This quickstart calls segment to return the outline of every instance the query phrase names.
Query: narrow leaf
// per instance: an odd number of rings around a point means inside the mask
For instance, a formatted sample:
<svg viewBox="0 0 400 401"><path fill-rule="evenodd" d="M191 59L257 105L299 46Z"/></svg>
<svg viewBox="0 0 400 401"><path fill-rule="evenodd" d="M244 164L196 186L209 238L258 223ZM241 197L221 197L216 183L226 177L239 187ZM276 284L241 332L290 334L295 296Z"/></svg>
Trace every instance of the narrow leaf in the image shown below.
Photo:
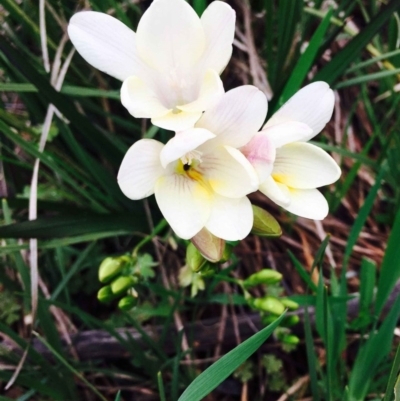
<svg viewBox="0 0 400 401"><path fill-rule="evenodd" d="M277 320L248 339L220 359L208 368L193 381L187 388L181 396L178 401L200 401L206 396L231 374L257 350L266 340L272 333L282 320L285 315L285 312Z"/></svg>

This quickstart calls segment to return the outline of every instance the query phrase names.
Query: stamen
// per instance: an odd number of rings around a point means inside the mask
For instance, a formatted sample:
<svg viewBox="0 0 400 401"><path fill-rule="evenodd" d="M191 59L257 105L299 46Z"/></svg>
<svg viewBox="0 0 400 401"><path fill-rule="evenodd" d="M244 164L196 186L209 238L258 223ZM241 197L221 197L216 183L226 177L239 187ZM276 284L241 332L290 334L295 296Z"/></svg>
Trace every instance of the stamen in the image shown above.
<svg viewBox="0 0 400 401"><path fill-rule="evenodd" d="M196 161L200 163L202 162L201 155L202 157L202 152L196 150L192 150L194 151L189 152L182 157L181 156L181 160L184 165L189 164L187 165L191 165L193 161Z"/></svg>

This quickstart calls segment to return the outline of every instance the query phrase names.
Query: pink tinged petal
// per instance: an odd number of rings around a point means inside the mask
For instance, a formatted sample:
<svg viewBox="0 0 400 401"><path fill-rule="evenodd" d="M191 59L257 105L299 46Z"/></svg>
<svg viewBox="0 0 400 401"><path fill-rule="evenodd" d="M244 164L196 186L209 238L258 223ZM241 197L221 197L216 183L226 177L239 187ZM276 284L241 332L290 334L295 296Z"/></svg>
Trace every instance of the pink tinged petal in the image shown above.
<svg viewBox="0 0 400 401"><path fill-rule="evenodd" d="M184 239L190 239L195 235L204 227L210 216L212 195L210 191L199 182L182 175L173 174L162 177L157 181L155 188L155 194L158 205L162 213L172 228L178 236Z"/></svg>
<svg viewBox="0 0 400 401"><path fill-rule="evenodd" d="M256 173L250 163L240 151L231 147L226 146L224 147L219 147L212 152L203 155L200 167L200 171L208 181L213 190L220 195L232 198L240 198L248 194L257 190L258 184L258 178Z"/></svg>
<svg viewBox="0 0 400 401"><path fill-rule="evenodd" d="M140 55L147 64L156 69L167 72L179 72L195 65L204 51L205 43L205 35L199 18L195 12L187 2L183 0L155 0L143 15L138 25L136 39L137 37L137 48Z"/></svg>
<svg viewBox="0 0 400 401"><path fill-rule="evenodd" d="M301 89L284 104L270 119L264 127L268 127L290 121L295 121L307 124L313 131L311 135L302 140L307 141L319 133L331 118L334 106L334 95L328 84L324 82L314 82Z"/></svg>
<svg viewBox="0 0 400 401"><path fill-rule="evenodd" d="M210 139L214 138L216 136L207 130L199 128L193 128L178 133L171 139L166 144L161 152L160 157L161 163L164 168L170 163L179 159L189 152L195 150L199 146Z"/></svg>
<svg viewBox="0 0 400 401"><path fill-rule="evenodd" d="M152 139L143 139L138 141L130 147L123 160L118 173L118 183L122 191L128 198L136 200L144 198L153 194L156 181L164 174L164 170L161 165L160 160L160 153L164 145L161 143Z"/></svg>
<svg viewBox="0 0 400 401"><path fill-rule="evenodd" d="M220 196L216 194L213 199L210 217L206 224L206 228L214 235L225 240L231 241L240 240L246 237L250 233L253 223L253 212L250 201L247 197L243 197L235 199Z"/></svg>
<svg viewBox="0 0 400 401"><path fill-rule="evenodd" d="M204 75L198 98L194 101L190 103L181 106L177 106L177 109L190 112L201 112L207 109L216 103L221 97L224 93L224 90L222 81L218 74L213 70L207 70Z"/></svg>
<svg viewBox="0 0 400 401"><path fill-rule="evenodd" d="M338 180L341 174L341 170L332 157L328 155L325 151L316 146L306 143L299 142L286 145L278 149L272 175L274 179L292 188L305 189L310 189L328 185Z"/></svg>
<svg viewBox="0 0 400 401"><path fill-rule="evenodd" d="M71 40L80 55L90 64L96 68L122 81L132 75L136 75L143 67L143 63L137 55L135 33L129 28L115 18L103 13L91 11L84 11L76 14L71 18L68 27L68 33Z"/></svg>
<svg viewBox="0 0 400 401"><path fill-rule="evenodd" d="M230 60L232 53L232 45L234 37L235 27L235 21L236 17L235 12L228 4L220 1L215 1L210 4L201 17L201 22L203 26L205 34L205 50L200 63L203 68L211 68L220 74L224 69Z"/></svg>
<svg viewBox="0 0 400 401"><path fill-rule="evenodd" d="M303 123L299 122L290 121L290 122L281 123L276 125L268 126L261 131L263 133L267 136L272 143L275 148L279 148L287 144L294 142L307 140L313 132L311 128L307 125Z"/></svg>
<svg viewBox="0 0 400 401"><path fill-rule="evenodd" d="M162 116L158 117L153 117L151 120L152 124L167 130L176 131L183 131L187 129L192 128L201 116L203 112L189 112L183 111L177 112L173 111L169 111L168 113Z"/></svg>
<svg viewBox="0 0 400 401"><path fill-rule="evenodd" d="M143 80L135 76L131 76L124 81L121 90L121 101L124 107L126 107L130 114L137 118L147 118L164 116L171 111L162 105L154 92L147 86Z"/></svg>
<svg viewBox="0 0 400 401"><path fill-rule="evenodd" d="M258 133L252 138L250 142L240 149L243 154L251 164L255 170L258 176L260 182L264 182L271 173L273 168L273 164L275 159L276 151L269 137L263 133Z"/></svg>
<svg viewBox="0 0 400 401"><path fill-rule="evenodd" d="M220 99L218 103L206 111L196 125L196 127L205 128L216 134L215 143L239 147L243 146L251 140L261 126L266 117L267 109L267 100L264 94L254 86L246 85L231 90L225 93Z"/></svg>
<svg viewBox="0 0 400 401"><path fill-rule="evenodd" d="M322 220L328 215L329 211L329 207L327 202L323 195L316 189L290 189L291 198L291 202L289 206L284 208L294 214L298 216L316 220Z"/></svg>
<svg viewBox="0 0 400 401"><path fill-rule="evenodd" d="M275 203L282 207L286 207L290 204L291 200L291 195L289 190L287 186L276 181L270 176L259 186L259 191L265 195Z"/></svg>

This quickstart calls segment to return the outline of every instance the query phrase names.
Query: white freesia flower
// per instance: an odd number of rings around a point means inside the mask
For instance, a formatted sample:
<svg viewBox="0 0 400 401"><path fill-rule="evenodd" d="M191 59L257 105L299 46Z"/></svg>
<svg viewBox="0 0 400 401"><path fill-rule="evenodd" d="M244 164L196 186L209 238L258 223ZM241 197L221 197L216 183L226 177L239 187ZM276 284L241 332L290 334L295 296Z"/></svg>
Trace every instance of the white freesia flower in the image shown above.
<svg viewBox="0 0 400 401"><path fill-rule="evenodd" d="M305 142L311 139L321 131L332 116L334 105L334 93L325 82L315 82L305 87L299 91L271 117L260 132L242 150L259 174L261 184L259 190L273 201L290 212L299 216L319 220L325 218L328 213L328 202L316 188L330 184L339 179L341 172L339 167L332 157L318 147Z"/></svg>
<svg viewBox="0 0 400 401"><path fill-rule="evenodd" d="M154 0L139 22L136 33L115 18L103 13L88 11L79 12L71 18L68 28L70 38L77 50L85 60L100 70L122 81L121 96L122 103L135 118L150 118L153 124L166 129L178 131L193 127L203 112L214 103L224 93L222 81L219 76L231 57L235 23L235 13L229 5L220 1L213 1L200 18L185 0Z"/></svg>
<svg viewBox="0 0 400 401"><path fill-rule="evenodd" d="M194 128L177 133L166 145L151 139L141 139L129 149L122 162L118 175L118 182L123 193L130 199L142 199L155 193L156 200L165 218L173 229L181 238L190 239L204 227L217 237L227 240L241 240L250 232L253 222L253 214L251 205L246 195L257 190L259 182L255 171L251 164L238 149L251 140L263 123L267 112L267 102L264 94L253 86L243 86L225 93L218 103L205 112Z"/></svg>

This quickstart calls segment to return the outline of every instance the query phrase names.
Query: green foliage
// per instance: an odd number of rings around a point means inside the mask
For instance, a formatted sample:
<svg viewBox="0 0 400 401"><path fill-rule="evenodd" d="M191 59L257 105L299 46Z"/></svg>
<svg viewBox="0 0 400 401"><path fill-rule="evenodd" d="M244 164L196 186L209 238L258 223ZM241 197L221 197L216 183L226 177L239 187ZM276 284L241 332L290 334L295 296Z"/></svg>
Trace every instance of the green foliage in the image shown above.
<svg viewBox="0 0 400 401"><path fill-rule="evenodd" d="M21 310L21 307L17 300L10 291L4 290L0 292L0 321L4 322L7 325L11 325L19 319Z"/></svg>
<svg viewBox="0 0 400 401"><path fill-rule="evenodd" d="M199 401L208 394L224 380L259 348L273 332L285 315L283 315L273 323L257 333L239 345L208 368L190 384L188 388L184 392L179 399L179 401Z"/></svg>
<svg viewBox="0 0 400 401"><path fill-rule="evenodd" d="M287 385L285 377L284 378L283 364L282 360L278 358L274 355L263 355L261 362L267 373L267 384L269 389L276 392L281 391L285 389Z"/></svg>
<svg viewBox="0 0 400 401"><path fill-rule="evenodd" d="M29 238L38 238L40 274L48 294L40 292L37 322L34 327L42 347L49 351L49 359L32 346L15 386L19 400L113 399L123 401L126 395L116 390L123 380L160 395L161 401L178 399L199 400L235 371L234 375L251 386L260 378L253 360L244 362L271 334L276 322L237 347L197 377L187 360L212 356L212 348L198 353L189 331L174 333L175 316L185 316L185 324L219 312L220 307L248 314L249 295L258 299L263 309L271 298L278 308L261 316L268 325L293 300L305 308L303 330L296 338L289 327L299 328L297 315L281 318L281 327L272 334L280 352L295 348L304 358L300 372L311 377L305 396L317 401L361 401L386 392L384 400L399 399L399 351L394 357L393 334L400 311L399 297L386 315L383 308L400 277L400 153L398 84L400 65L398 0L384 2L343 0L329 10L321 0L313 2L256 0L250 2L253 38L273 94L268 111L272 113L302 86L311 81L324 80L337 88L340 100L337 105L344 123L332 124L326 133L341 134L334 138L323 133L312 142L337 156L344 172L340 183L325 191L333 215L349 228L345 237L338 238L335 223L329 225L338 269L330 268L326 255L329 237L322 242L310 271L300 252L305 245L291 246L302 226L289 218L278 219L285 237L266 247L263 237L256 240L261 244L253 258L253 238L236 254L230 245L216 243L208 259L226 261L222 270L207 262L199 274L181 269L181 281L192 288L165 287L165 275L175 285L178 268L184 264L184 243L172 237L152 198L147 204L130 201L121 193L115 179L123 154L136 139L156 137L164 142L170 137L166 131L137 122L120 106L120 83L92 68L75 54L60 92L56 91L43 67L37 2L2 0L0 54L0 165L2 208L0 278L0 333L24 349L28 346L27 334L30 326L23 323L30 310L30 274L27 253ZM62 326L53 313L55 306L71 333L98 330L107 335L129 356L124 361L76 360L63 345ZM77 4L63 0L46 0L46 38L52 66L66 25ZM284 392L291 386L282 360L290 361L290 372L297 372L297 356L285 355L284 360L272 353L260 357L266 371L268 391ZM134 29L148 2L90 0L92 9L110 13ZM106 286L119 277L137 277L140 283L128 281L117 301L111 287L99 287L97 268L105 258L128 254L131 262L105 279ZM246 69L249 54L234 46L235 63L224 71L227 87L255 78ZM279 250L287 248L294 270L283 276L284 286L270 284L279 278L266 274L256 258L274 258L280 272L287 264ZM382 263L359 256L360 239L370 234L380 244L390 231ZM40 159L37 220L28 221L27 212L34 158ZM59 112L54 118L43 154L37 148L48 105L53 103ZM231 3L237 8L238 40L246 49L243 16L239 3ZM277 220L269 215L263 226L269 237L282 234ZM1 366L17 366L20 357L1 347ZM298 291L299 275L308 294L282 299L283 288ZM359 298L358 316L350 321L347 301ZM358 274L359 288L347 294L350 274ZM199 16L211 1L195 0L191 2ZM108 305L99 305L95 293L108 290ZM12 370L0 369L1 386L11 378ZM96 385L110 383L114 391L101 394ZM120 327L135 327L136 335L121 334ZM61 62L65 61L71 47L69 42L61 52ZM181 351L182 341L188 340L189 351ZM5 393L0 400L15 399L14 394ZM173 248L175 257L164 256ZM155 242L162 256L153 251ZM318 270L319 282L312 274ZM360 151L348 147L354 143ZM247 398L258 399L252 392ZM156 337L149 334L154 328Z"/></svg>

